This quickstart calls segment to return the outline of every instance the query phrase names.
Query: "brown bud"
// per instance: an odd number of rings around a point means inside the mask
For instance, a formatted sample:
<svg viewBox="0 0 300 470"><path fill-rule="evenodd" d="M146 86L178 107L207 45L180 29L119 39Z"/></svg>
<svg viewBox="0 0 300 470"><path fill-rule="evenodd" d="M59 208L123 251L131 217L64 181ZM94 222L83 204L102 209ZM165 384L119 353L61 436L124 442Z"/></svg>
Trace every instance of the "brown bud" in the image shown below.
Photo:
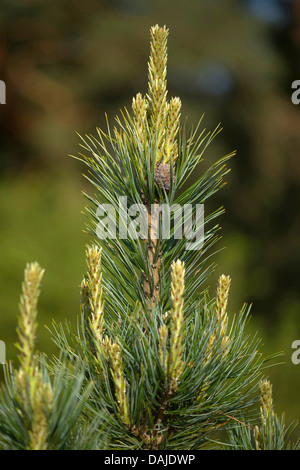
<svg viewBox="0 0 300 470"><path fill-rule="evenodd" d="M160 163L155 170L155 182L159 187L163 188L167 191L171 190L170 189L171 177L171 168L170 164L166 164ZM175 182L175 175L173 175L173 182Z"/></svg>

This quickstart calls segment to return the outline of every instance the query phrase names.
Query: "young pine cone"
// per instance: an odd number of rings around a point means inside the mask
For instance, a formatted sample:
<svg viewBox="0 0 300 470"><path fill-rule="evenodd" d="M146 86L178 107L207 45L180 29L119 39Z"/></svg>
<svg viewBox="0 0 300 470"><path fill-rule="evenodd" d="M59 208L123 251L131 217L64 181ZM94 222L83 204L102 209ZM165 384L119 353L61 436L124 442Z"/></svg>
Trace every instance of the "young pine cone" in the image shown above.
<svg viewBox="0 0 300 470"><path fill-rule="evenodd" d="M159 187L163 188L167 191L171 190L170 189L171 177L171 167L169 163L164 164L162 163L156 167L155 172L155 182ZM175 175L173 175L173 182L175 182Z"/></svg>

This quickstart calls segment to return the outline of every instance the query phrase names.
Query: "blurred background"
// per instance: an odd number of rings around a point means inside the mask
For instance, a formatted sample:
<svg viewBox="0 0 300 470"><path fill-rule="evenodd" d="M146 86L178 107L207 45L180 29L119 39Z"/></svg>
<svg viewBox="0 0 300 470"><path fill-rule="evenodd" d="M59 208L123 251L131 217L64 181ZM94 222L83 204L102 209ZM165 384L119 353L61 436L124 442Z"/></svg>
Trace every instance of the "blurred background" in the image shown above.
<svg viewBox="0 0 300 470"><path fill-rule="evenodd" d="M50 325L52 317L59 322L68 319L75 325L79 309L79 287L85 268L85 246L90 240L83 232L85 223L83 189L91 190L82 175L86 168L67 155L79 152L77 133L94 133L96 126L105 127L105 111L112 120L123 106L130 107L133 94L147 91L147 63L149 51L149 28L155 24L166 25L170 28L168 78L169 96L181 96L184 114L192 126L205 111L203 125L211 130L221 121L223 129L206 156L210 163L236 148L238 154L231 162L228 184L209 204L212 209L224 204L227 213L219 220L223 228L219 248L227 247L216 256L217 269L209 284L213 295L217 278L222 272L232 276L230 313L235 314L245 301L253 304L249 332L258 332L263 339L263 353L283 351L282 364L267 371L274 385L274 396L277 413L286 412L287 422L300 419L300 367L291 363L291 343L300 337L299 241L300 229L299 205L300 201L300 107L291 103L291 83L300 78L300 0L282 0L153 0L2 0L0 16L0 79L6 83L6 105L0 105L0 338L6 342L8 359L16 359L16 322L23 270L27 262L37 260L46 269L39 309L39 349L51 354L55 349L45 325ZM299 426L294 435L300 436Z"/></svg>

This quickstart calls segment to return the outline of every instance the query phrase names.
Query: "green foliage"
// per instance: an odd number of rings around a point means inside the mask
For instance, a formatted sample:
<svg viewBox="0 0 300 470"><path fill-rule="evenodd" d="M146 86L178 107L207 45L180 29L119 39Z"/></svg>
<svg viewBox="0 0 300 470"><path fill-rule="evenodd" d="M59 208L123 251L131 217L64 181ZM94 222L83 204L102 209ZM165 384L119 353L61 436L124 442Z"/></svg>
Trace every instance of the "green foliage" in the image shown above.
<svg viewBox="0 0 300 470"><path fill-rule="evenodd" d="M5 341L7 350L7 358L17 360L17 350L13 347L16 340L16 319L18 311L18 300L23 268L29 260L38 260L42 267L46 267L46 274L43 281L43 294L40 299L39 306L38 322L40 326L37 338L37 348L49 354L55 353L54 347L44 326L50 323L52 318L61 319L66 317L71 319L76 311L79 300L78 284L85 265L83 246L87 237L82 231L83 217L80 213L84 206L78 179L74 173L54 178L50 175L44 175L40 173L23 175L18 178L10 178L0 183L0 209L1 229L0 240L1 248L0 281L2 287L0 325L0 338ZM3 373L0 369L0 378L3 379Z"/></svg>
<svg viewBox="0 0 300 470"><path fill-rule="evenodd" d="M37 330L36 318L37 314L37 306L41 283L44 272L37 263L31 263L26 266L20 301L20 313L18 321L18 330L19 368L14 370L11 364L5 367L5 383L0 392L0 449L5 450L27 450L40 450L85 449L98 448L100 436L99 415L89 422L83 422L82 417L83 410L91 390L92 384L86 384L85 390L82 389L84 375L81 370L68 364L60 362L56 364L55 374L50 378L43 358L35 352L35 345Z"/></svg>
<svg viewBox="0 0 300 470"><path fill-rule="evenodd" d="M83 420L83 410L91 390L91 386L83 388L83 376L81 370L73 371L77 374L70 377L70 368L65 365L59 366L57 363L54 378L49 377L46 369L42 366L43 376L43 384L47 385L53 394L51 410L48 410L45 416L47 429L47 442L46 449L51 450L80 450L98 449L100 444L101 426L100 421ZM20 390L16 382L17 371L8 365L5 370L5 383L2 387L0 398L0 450L21 450L34 449L31 445L31 435L35 418L34 404L31 400L26 401L20 394ZM24 392L30 388L30 384L27 380L24 385ZM44 405L42 401L40 412L43 413ZM42 450L40 447L35 450ZM42 429L38 433L41 435Z"/></svg>
<svg viewBox="0 0 300 470"><path fill-rule="evenodd" d="M293 430L294 426L285 427L284 415L280 418L275 414L271 419L264 423L261 423L260 428L256 426L252 427L248 424L239 424L228 430L228 444L226 447L227 450L300 450L299 440L295 443L291 442L290 435ZM258 428L259 429L258 436L257 433Z"/></svg>
<svg viewBox="0 0 300 470"><path fill-rule="evenodd" d="M222 157L191 184L189 179L219 129L209 133L197 129L189 133L179 125L180 100L167 101L165 61L166 57L166 28L152 27L151 57L149 63L149 93L145 99L139 95L133 103L134 118L125 110L113 131L98 131L98 137L86 136L82 145L85 152L80 157L89 167L88 178L97 192L92 196L86 195L90 203L87 209L89 232L97 241L87 249L87 272L81 284L81 306L77 332L54 322L52 333L60 354L51 360L45 357L41 363L34 351L36 332L36 309L42 272L36 262L26 267L20 305L19 335L20 367L18 371L6 370L6 383L0 395L0 445L4 448L35 449L157 449L180 450L208 448L217 432L229 426L229 445L238 447L252 442L251 433L240 427L240 415L250 420L255 402L262 396L261 429L253 432L260 447L272 448L283 444L286 437L281 424L273 416L270 388L259 390L266 360L259 351L259 339L247 335L245 329L250 309L245 304L237 316L229 321L227 306L230 278L221 275L215 299L201 290L214 265L207 266L218 238L218 226L214 221L223 209L205 215L205 230L202 249L187 251L185 238L175 237L176 222L174 213L169 237L164 239L160 231L154 237L149 223L146 238L108 236L104 239L98 237L98 207L108 202L118 214L120 197L127 197L127 203L145 205L148 223L152 205L162 203L181 206L203 204L224 185L224 178L228 171L225 163L233 154Z"/></svg>
<svg viewBox="0 0 300 470"><path fill-rule="evenodd" d="M256 423L246 423L242 420L234 427L228 427L228 440L227 449L236 450L300 450L300 441L292 442L291 437L292 432L295 427L295 423L286 427L285 422L285 418L283 414L280 418L276 413L271 413L265 417L261 412L259 419Z"/></svg>

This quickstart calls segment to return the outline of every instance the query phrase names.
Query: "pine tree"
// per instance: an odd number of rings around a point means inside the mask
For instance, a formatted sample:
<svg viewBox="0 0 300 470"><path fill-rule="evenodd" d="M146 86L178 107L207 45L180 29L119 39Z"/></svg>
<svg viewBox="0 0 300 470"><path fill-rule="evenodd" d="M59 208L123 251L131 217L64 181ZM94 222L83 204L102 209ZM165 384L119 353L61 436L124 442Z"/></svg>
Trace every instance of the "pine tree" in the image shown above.
<svg viewBox="0 0 300 470"><path fill-rule="evenodd" d="M44 272L37 263L31 263L26 266L20 302L20 314L18 320L18 331L19 369L14 369L11 364L5 367L5 384L2 388L0 396L0 450L69 450L98 448L101 432L97 423L100 417L95 417L95 423L80 420L87 398L91 391L91 384L82 389L84 378L82 371L73 367L73 371L63 363L56 364L54 377L50 376L42 357L35 351L37 306L41 282Z"/></svg>
<svg viewBox="0 0 300 470"><path fill-rule="evenodd" d="M259 351L259 338L248 336L245 330L250 308L245 304L234 318L229 314L227 306L231 280L229 276L220 275L215 296L211 298L205 288L205 282L214 268L210 260L219 237L219 226L214 222L224 208L193 220L193 208L202 207L208 199L226 183L227 162L235 153L230 154L218 160L191 183L190 177L198 167L208 146L220 131L219 125L213 132L201 131L202 118L195 130L189 132L181 124L181 100L176 97L169 99L167 89L167 46L168 28L156 26L151 28L151 46L148 67L148 93L144 96L139 92L133 100L131 111L123 110L112 130L107 121L107 132L97 128L97 138L90 134L81 139L83 150L79 157L88 167L88 179L96 190L93 196L87 194L88 231L94 241L86 247L87 270L82 280L80 314L76 333L54 322L52 334L60 353L54 360L38 356L34 351L36 327L36 304L43 271L36 263L27 267L21 300L18 332L19 336L20 366L18 371L8 368L0 402L0 447L26 449L85 448L137 450L186 450L216 447L218 431L228 429L227 448L244 448L263 449L287 445L285 432L272 410L269 382L263 376L266 360ZM158 216L163 206L170 219L170 226ZM261 398L262 404L257 418L255 405ZM180 217L184 206L185 237Z"/></svg>

